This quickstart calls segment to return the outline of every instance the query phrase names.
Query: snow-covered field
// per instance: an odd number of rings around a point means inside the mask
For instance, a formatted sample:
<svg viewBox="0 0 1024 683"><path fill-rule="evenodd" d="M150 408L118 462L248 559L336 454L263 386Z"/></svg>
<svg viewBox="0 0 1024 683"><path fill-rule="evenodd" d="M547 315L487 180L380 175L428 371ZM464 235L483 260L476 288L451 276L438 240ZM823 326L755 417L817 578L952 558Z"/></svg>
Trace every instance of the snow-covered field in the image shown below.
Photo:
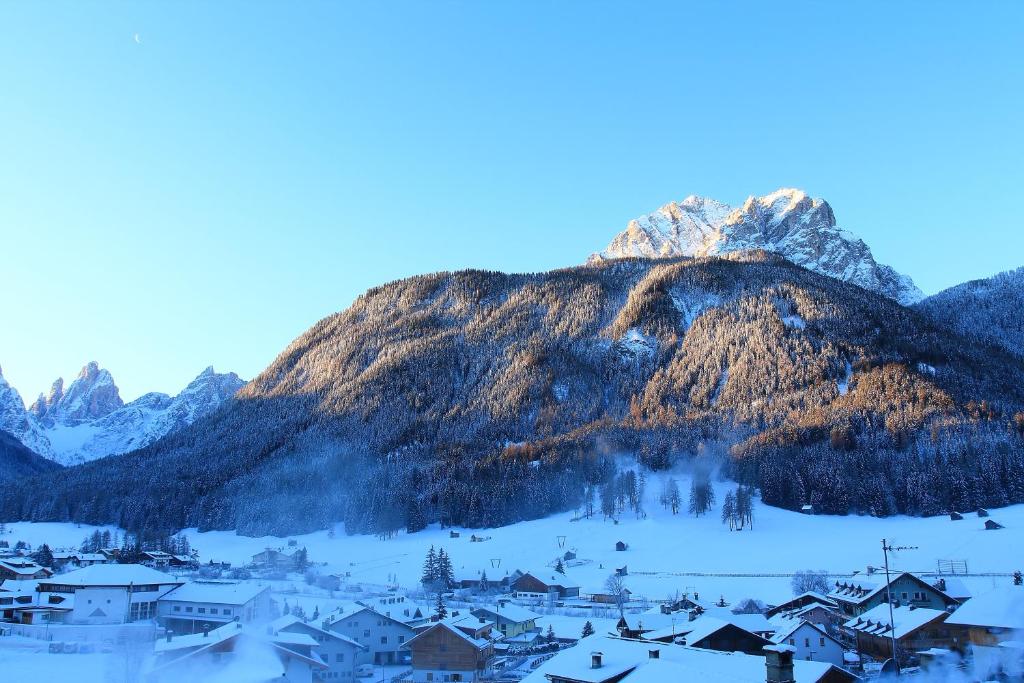
<svg viewBox="0 0 1024 683"><path fill-rule="evenodd" d="M349 572L352 582L387 584L394 581L407 588L417 587L425 554L431 545L447 549L457 572L485 570L492 581L515 569L543 571L565 550L574 549L582 563L567 570L586 592L600 589L613 568L628 566L627 587L635 594L657 601L676 591L698 591L705 600L724 596L730 603L749 596L776 603L791 595L789 577L753 576L705 576L680 574L786 574L805 569L821 569L845 575L882 565L881 538L902 546L918 547L889 556L894 568L924 572L935 571L939 559L966 560L970 573L1007 573L1024 568L1024 504L991 511L992 517L1007 528L988 532L974 513L955 523L947 517L923 518L899 517L892 518L808 516L755 503L754 528L733 533L719 521L718 508L702 518L670 514L657 503L661 479L652 475L647 486L645 519L637 519L633 513L623 513L618 524L596 517L573 522L571 512L490 530L458 529L460 538L449 538L449 530L434 526L414 534L401 533L385 541L373 536L347 536L339 524L332 539L326 530L291 538L307 548L311 562L324 563L323 572ZM247 563L252 555L266 547L284 547L289 539L273 537L252 538L221 531L201 533L185 530L203 560L227 560L236 566ZM7 539L74 547L95 527L48 523L10 523ZM975 594L1008 582L1007 577L969 577L965 582ZM715 489L719 505L732 484L719 481ZM621 540L630 545L626 552L615 552L615 542ZM684 475L678 479L685 497L689 484ZM483 542L470 542L472 534L489 538Z"/></svg>

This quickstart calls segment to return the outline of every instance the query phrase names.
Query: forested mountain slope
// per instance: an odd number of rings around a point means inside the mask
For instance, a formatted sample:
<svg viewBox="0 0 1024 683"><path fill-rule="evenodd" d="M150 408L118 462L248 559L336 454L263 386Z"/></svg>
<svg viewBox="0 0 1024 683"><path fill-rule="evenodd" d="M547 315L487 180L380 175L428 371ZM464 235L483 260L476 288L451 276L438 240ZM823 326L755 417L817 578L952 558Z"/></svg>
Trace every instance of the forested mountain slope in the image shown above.
<svg viewBox="0 0 1024 683"><path fill-rule="evenodd" d="M614 454L632 452L655 469L681 460L724 461L728 475L759 487L766 503L794 508L811 501L821 512L927 513L1023 500L1024 369L1019 358L994 345L971 342L885 297L799 267L773 254L752 252L720 258L622 259L530 276L473 271L419 276L371 289L345 311L323 319L291 344L265 371L213 414L141 450L85 464L33 481L0 499L0 518L118 523L131 529L236 528L245 533L296 532L344 519L350 532L384 532L408 525L414 530L433 520L475 526L496 525L574 507L614 477Z"/></svg>
<svg viewBox="0 0 1024 683"><path fill-rule="evenodd" d="M5 488L14 485L16 481L37 473L50 472L61 469L59 465L48 460L28 449L16 438L8 432L0 430L0 486Z"/></svg>
<svg viewBox="0 0 1024 683"><path fill-rule="evenodd" d="M1001 273L989 278L971 281L947 289L920 302L916 308L940 323L951 327L968 337L977 338L1000 345L1014 353L1024 356L1024 267L1015 270Z"/></svg>

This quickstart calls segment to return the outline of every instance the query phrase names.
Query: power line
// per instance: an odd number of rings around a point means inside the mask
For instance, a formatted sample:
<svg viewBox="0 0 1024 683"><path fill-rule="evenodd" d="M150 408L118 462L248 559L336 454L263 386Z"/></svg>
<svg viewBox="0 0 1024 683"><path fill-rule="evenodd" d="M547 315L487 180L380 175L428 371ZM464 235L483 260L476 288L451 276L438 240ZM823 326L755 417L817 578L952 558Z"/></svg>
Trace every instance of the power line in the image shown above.
<svg viewBox="0 0 1024 683"><path fill-rule="evenodd" d="M894 612L893 608L891 590L890 572L888 558L888 553L905 550L915 550L919 548L908 546L894 546L887 544L886 538L881 541L883 550L886 581L886 595L889 609L890 619L890 630L892 657L896 670L897 677L900 675L900 669L899 660L897 654L897 642L895 628Z"/></svg>

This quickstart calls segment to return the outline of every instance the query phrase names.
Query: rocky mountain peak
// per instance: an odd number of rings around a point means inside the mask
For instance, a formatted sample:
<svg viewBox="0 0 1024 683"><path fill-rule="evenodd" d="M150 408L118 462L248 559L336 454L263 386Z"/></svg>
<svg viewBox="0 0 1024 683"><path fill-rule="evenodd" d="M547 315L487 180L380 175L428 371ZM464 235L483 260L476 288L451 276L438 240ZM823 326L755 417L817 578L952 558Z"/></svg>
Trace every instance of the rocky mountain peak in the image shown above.
<svg viewBox="0 0 1024 683"><path fill-rule="evenodd" d="M668 204L653 213L633 220L611 242L605 250L591 257L591 262L628 257L710 256L750 250L764 250L774 252L797 264L825 275L850 282L908 305L920 300L923 295L910 279L875 261L868 246L853 234L838 227L833 210L825 200L812 197L800 189L783 188L763 196L751 196L737 209L712 199L691 195L681 202Z"/></svg>
<svg viewBox="0 0 1024 683"><path fill-rule="evenodd" d="M112 376L108 370L100 368L97 362L91 361L84 366L77 377L64 394L62 379L58 379L51 389L51 394L47 401L46 415L51 419L58 420L66 424L76 424L86 421L100 418L116 410L124 405Z"/></svg>

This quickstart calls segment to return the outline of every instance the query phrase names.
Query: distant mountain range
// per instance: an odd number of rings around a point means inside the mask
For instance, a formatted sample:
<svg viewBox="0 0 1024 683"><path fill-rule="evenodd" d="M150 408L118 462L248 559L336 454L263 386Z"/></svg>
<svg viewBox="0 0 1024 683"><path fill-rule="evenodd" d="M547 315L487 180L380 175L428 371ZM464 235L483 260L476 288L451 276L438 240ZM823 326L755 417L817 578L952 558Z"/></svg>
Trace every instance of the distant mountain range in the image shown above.
<svg viewBox="0 0 1024 683"><path fill-rule="evenodd" d="M713 199L691 195L679 203L669 203L655 212L631 221L625 229L615 237L605 250L592 256L591 261L630 257L714 256L748 250L764 250L780 254L790 261L813 271L855 284L910 306L924 297L909 277L875 261L868 246L854 234L838 227L831 207L823 199L813 199L799 189L781 189L765 196L748 198L741 208L734 208Z"/></svg>
<svg viewBox="0 0 1024 683"><path fill-rule="evenodd" d="M245 383L234 373L218 374L210 367L203 371L177 396L153 392L125 404L111 374L90 361L65 391L63 378L54 382L48 395L41 394L27 409L19 393L0 375L0 429L9 433L34 452L61 464L70 465L141 448L213 411L224 401L234 395Z"/></svg>

